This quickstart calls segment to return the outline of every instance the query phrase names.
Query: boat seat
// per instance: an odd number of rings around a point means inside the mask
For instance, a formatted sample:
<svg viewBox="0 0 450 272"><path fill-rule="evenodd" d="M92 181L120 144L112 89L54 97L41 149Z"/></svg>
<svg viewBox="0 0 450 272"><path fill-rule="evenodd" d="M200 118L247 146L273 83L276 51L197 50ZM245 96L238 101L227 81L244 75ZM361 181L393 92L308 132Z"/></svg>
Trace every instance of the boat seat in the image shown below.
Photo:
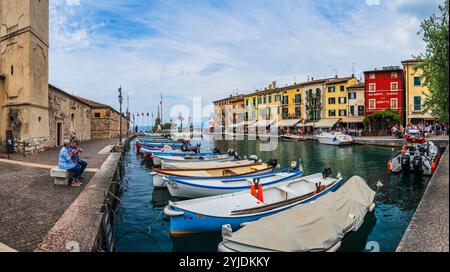
<svg viewBox="0 0 450 272"><path fill-rule="evenodd" d="M223 176L234 176L238 175L237 173L229 169L225 169L227 170L223 170Z"/></svg>
<svg viewBox="0 0 450 272"><path fill-rule="evenodd" d="M282 191L295 197L296 197L300 196L293 190L285 186L279 186L281 187L276 187L277 189Z"/></svg>

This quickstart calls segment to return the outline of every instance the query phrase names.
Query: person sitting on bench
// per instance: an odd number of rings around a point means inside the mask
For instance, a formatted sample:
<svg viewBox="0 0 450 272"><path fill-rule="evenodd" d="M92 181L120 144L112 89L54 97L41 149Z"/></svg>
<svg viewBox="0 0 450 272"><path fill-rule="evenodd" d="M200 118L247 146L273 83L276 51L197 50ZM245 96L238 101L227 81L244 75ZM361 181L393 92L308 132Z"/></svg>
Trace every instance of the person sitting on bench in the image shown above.
<svg viewBox="0 0 450 272"><path fill-rule="evenodd" d="M58 167L63 170L69 171L70 172L74 172L72 184L70 184L74 187L78 187L82 185L81 181L80 183L80 178L82 174L81 167L78 163L77 165L73 160L74 155L75 157L75 151L70 152L71 143L70 145L70 140L64 140L63 145L63 146L60 152L59 157Z"/></svg>
<svg viewBox="0 0 450 272"><path fill-rule="evenodd" d="M74 162L79 165L81 166L81 173L83 174L88 164L86 161L80 159L80 155L83 151L83 149L79 147L79 141L75 139L75 140L72 141L71 150L70 148L70 153L75 152L75 155L72 157ZM80 181L85 179L81 176Z"/></svg>

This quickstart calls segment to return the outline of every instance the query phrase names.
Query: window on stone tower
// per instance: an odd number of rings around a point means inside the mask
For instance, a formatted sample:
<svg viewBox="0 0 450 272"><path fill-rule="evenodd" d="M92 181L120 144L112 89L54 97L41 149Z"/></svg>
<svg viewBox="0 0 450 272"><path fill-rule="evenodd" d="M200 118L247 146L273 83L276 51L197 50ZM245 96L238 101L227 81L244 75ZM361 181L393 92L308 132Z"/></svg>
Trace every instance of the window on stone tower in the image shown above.
<svg viewBox="0 0 450 272"><path fill-rule="evenodd" d="M96 114L95 112L95 118L100 118L101 116L101 114L97 112Z"/></svg>
<svg viewBox="0 0 450 272"><path fill-rule="evenodd" d="M11 65L11 75L15 74L14 73L14 67L15 66Z"/></svg>

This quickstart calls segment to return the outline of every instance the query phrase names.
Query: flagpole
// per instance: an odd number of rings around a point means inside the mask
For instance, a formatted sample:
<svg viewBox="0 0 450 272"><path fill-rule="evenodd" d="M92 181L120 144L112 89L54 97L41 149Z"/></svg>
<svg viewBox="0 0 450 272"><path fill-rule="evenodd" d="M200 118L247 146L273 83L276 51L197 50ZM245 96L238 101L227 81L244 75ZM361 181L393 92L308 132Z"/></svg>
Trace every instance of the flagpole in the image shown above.
<svg viewBox="0 0 450 272"><path fill-rule="evenodd" d="M161 121L160 119L162 125L163 123L163 95L161 92L161 103L160 101L161 109Z"/></svg>

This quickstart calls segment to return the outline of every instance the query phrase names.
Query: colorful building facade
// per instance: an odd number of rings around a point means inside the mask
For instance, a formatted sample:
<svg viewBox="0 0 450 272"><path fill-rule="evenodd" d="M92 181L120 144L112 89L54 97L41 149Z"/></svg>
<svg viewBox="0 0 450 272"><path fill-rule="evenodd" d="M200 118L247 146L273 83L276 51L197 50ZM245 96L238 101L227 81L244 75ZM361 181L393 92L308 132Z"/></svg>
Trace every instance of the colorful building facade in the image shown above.
<svg viewBox="0 0 450 272"><path fill-rule="evenodd" d="M365 83L359 83L354 85L347 87L348 95L348 114L347 119L348 127L352 129L364 129L363 123L365 116Z"/></svg>
<svg viewBox="0 0 450 272"><path fill-rule="evenodd" d="M390 108L392 111L397 113L403 118L404 114L403 99L404 92L403 85L403 71L400 67L394 66L386 67L380 70L375 69L375 70L364 72L365 80L365 96L366 116Z"/></svg>
<svg viewBox="0 0 450 272"><path fill-rule="evenodd" d="M354 118L349 118L349 105L348 92L347 88L356 84L360 82L353 75L352 77L338 78L337 77L326 82L326 88L324 98L325 119L338 119L339 122L348 127L354 125Z"/></svg>
<svg viewBox="0 0 450 272"><path fill-rule="evenodd" d="M407 60L402 62L403 67L404 71L405 87L405 95L406 117L406 124L433 123L434 119L431 114L431 112L424 112L424 107L423 105L427 96L429 92L428 88L424 84L423 75L423 71L417 66L422 62L418 59L414 59L412 60Z"/></svg>

